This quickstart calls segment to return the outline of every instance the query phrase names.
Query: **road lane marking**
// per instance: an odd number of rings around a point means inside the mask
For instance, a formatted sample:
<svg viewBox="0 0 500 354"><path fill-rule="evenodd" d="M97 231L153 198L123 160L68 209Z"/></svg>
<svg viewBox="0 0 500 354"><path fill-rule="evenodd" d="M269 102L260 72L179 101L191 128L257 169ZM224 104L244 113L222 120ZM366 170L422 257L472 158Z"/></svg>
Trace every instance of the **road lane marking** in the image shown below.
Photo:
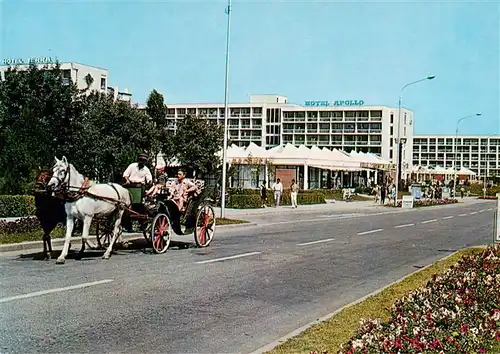
<svg viewBox="0 0 500 354"><path fill-rule="evenodd" d="M454 218L454 216L446 216L448 217L443 217L443 220Z"/></svg>
<svg viewBox="0 0 500 354"><path fill-rule="evenodd" d="M474 215L478 213L476 212L473 212L469 213L469 215Z"/></svg>
<svg viewBox="0 0 500 354"><path fill-rule="evenodd" d="M379 232L385 230L383 229L374 229L376 230L371 230L363 232L360 232L356 234L358 235L363 235Z"/></svg>
<svg viewBox="0 0 500 354"><path fill-rule="evenodd" d="M202 261L198 261L194 263L198 264L204 264L218 262L226 260L236 259L239 258L246 257L254 255L261 254L261 252L252 252L248 253L242 254L237 255L219 258L208 260Z"/></svg>
<svg viewBox="0 0 500 354"><path fill-rule="evenodd" d="M404 224L395 226L394 228L402 228L416 225L413 223L409 223L411 224Z"/></svg>
<svg viewBox="0 0 500 354"><path fill-rule="evenodd" d="M83 288L98 285L113 282L113 279L106 279L102 280L93 282L79 284L71 286L40 291L14 296L2 298L0 299L0 303L3 303L23 299L40 296L55 293Z"/></svg>
<svg viewBox="0 0 500 354"><path fill-rule="evenodd" d="M297 244L297 246L303 246L316 244L328 242L335 240L334 238L328 238L330 239L326 239L314 241L303 243Z"/></svg>
<svg viewBox="0 0 500 354"><path fill-rule="evenodd" d="M481 209L483 210L479 210L478 213L482 213L487 210L485 209Z"/></svg>
<svg viewBox="0 0 500 354"><path fill-rule="evenodd" d="M461 217L466 216L467 216L467 214L463 213L465 214L460 214L457 216L463 216Z"/></svg>
<svg viewBox="0 0 500 354"><path fill-rule="evenodd" d="M425 224L437 221L436 219L430 219L432 220L427 220L420 223Z"/></svg>

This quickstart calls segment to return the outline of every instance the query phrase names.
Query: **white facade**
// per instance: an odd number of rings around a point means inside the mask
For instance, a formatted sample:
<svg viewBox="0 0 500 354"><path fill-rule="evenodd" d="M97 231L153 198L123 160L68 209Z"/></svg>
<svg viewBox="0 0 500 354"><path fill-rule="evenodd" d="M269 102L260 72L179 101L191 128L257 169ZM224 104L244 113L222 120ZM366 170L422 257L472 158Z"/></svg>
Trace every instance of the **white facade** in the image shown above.
<svg viewBox="0 0 500 354"><path fill-rule="evenodd" d="M455 135L419 135L414 137L413 146L413 164L421 166L440 166L446 168L467 168L477 173L480 178L485 176L487 177L500 176L500 136L475 136L459 135L457 141ZM457 157L455 160L455 152Z"/></svg>
<svg viewBox="0 0 500 354"><path fill-rule="evenodd" d="M324 107L289 104L286 96L276 95L252 95L249 103L229 104L228 132L230 141L237 146L247 146L252 142L259 146L269 148L290 143L296 146L303 145L309 147L316 146L342 150L347 152L356 151L373 153L388 161L395 162L396 153L394 140L397 134L398 109L382 106L332 106ZM167 117L170 129L175 129L176 122L188 114L206 117L220 124L224 124L224 104L186 104L167 104ZM403 148L403 169L412 168L411 147L413 143L413 112L406 109L401 110L401 136L406 138L406 143Z"/></svg>
<svg viewBox="0 0 500 354"><path fill-rule="evenodd" d="M92 78L92 84L90 87L91 90L99 91L107 94L108 82L108 71L107 69L91 66L73 62L60 63L60 69L63 75L63 81L66 83L76 83L78 89L87 89L87 83L86 78L88 74ZM0 66L0 79L5 81L5 72L9 69L9 65ZM13 65L12 67L18 70L27 70L30 66L27 64L22 64L20 65ZM37 64L38 69L43 69L46 67L51 68L55 67L55 64Z"/></svg>
<svg viewBox="0 0 500 354"><path fill-rule="evenodd" d="M107 90L108 90L108 94L112 95L115 101L131 102L132 94L128 91L130 90L126 89L121 90L117 87L108 87Z"/></svg>

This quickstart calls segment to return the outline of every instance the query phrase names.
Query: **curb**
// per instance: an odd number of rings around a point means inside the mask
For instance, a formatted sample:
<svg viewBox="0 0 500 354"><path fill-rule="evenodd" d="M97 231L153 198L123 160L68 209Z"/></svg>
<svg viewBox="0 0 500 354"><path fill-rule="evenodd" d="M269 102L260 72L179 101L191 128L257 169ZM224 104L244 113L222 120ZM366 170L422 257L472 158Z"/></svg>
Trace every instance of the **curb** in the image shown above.
<svg viewBox="0 0 500 354"><path fill-rule="evenodd" d="M272 350L289 339L294 337L300 334L311 327L315 325L319 324L328 320L345 309L352 306L362 302L371 297L380 293L386 289L404 280L409 277L422 271L428 268L437 262L445 260L460 252L460 249L444 257L439 259L432 263L427 265L424 267L410 273L405 276L382 287L350 303L345 305L338 309L324 316L301 327L258 349L249 353L250 354L263 354L267 352Z"/></svg>
<svg viewBox="0 0 500 354"><path fill-rule="evenodd" d="M38 249L41 251L43 248L43 241L42 240L38 241L30 241L18 243L0 245L0 254L9 252L20 251L24 251ZM223 230L240 228L257 226L257 223L245 223L243 224L234 224L215 226L219 229L223 229ZM141 240L143 237L142 233L129 233L121 235L124 241L128 241L140 238ZM64 238L51 239L53 248L64 245ZM81 237L71 237L71 243L76 244L81 244ZM89 239L96 242L95 235L89 235Z"/></svg>

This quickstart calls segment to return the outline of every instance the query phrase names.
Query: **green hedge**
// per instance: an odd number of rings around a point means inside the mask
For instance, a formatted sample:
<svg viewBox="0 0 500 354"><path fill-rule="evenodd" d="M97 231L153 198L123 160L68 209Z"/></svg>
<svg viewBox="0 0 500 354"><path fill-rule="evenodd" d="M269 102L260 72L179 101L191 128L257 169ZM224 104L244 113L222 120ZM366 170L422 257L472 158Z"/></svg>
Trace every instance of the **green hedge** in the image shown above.
<svg viewBox="0 0 500 354"><path fill-rule="evenodd" d="M13 217L28 216L35 215L35 210L34 197L27 195L0 195L0 217Z"/></svg>
<svg viewBox="0 0 500 354"><path fill-rule="evenodd" d="M261 198L259 189L251 189L243 190L231 190L228 206L230 208L240 209L261 208ZM298 194L297 201L299 205L318 204L324 204L326 203L324 194L318 190L309 190L305 191L300 191ZM291 205L290 191L285 191L282 196L280 205ZM274 205L274 193L270 190L267 191L267 201L266 205L270 206Z"/></svg>
<svg viewBox="0 0 500 354"><path fill-rule="evenodd" d="M483 196L483 189L484 185L482 184L470 184L470 186L465 186L465 192L470 191L471 194L476 195ZM500 193L500 186L492 186L492 188L487 188L486 193L487 196L494 196L497 194L495 193ZM460 195L460 190L461 186L457 186L457 195Z"/></svg>

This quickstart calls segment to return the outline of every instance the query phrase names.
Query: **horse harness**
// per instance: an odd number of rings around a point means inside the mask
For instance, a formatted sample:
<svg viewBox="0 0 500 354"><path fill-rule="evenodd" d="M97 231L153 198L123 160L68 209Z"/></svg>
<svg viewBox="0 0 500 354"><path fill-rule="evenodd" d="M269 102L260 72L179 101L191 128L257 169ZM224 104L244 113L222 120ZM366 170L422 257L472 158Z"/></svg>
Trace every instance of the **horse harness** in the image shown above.
<svg viewBox="0 0 500 354"><path fill-rule="evenodd" d="M101 200L113 203L118 207L125 209L128 209L126 205L120 200L120 195L117 189L112 183L107 183L116 193L117 199L107 197L94 194L88 191L91 186L89 177L85 177L82 184L77 191L70 191L70 188L78 188L77 186L70 186L69 184L70 178L68 178L68 184L64 188L58 196L56 193L56 197L62 199L66 202L75 202L80 199L86 196L99 200ZM56 176L61 186L64 186L64 182L70 173L70 166L69 164L65 171L63 178L61 179Z"/></svg>

